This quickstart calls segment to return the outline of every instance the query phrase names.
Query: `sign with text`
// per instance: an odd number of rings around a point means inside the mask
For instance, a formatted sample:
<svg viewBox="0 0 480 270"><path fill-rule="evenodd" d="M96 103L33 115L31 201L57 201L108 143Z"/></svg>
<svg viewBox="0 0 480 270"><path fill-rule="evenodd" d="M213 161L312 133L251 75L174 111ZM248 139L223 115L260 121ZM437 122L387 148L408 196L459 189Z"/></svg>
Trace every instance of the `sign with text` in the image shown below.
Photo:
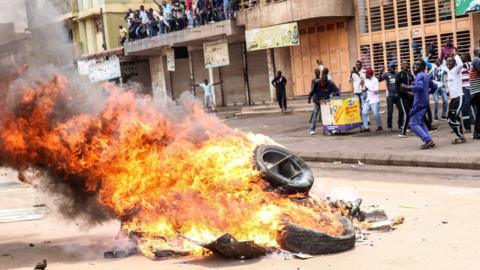
<svg viewBox="0 0 480 270"><path fill-rule="evenodd" d="M456 0L455 3L456 4L455 8L455 12L457 16L460 16L469 13L475 12L479 12L480 10L480 0Z"/></svg>
<svg viewBox="0 0 480 270"><path fill-rule="evenodd" d="M207 42L203 44L204 52L205 68L213 68L217 67L226 66L230 64L228 45L227 41L224 39L220 40L211 42Z"/></svg>
<svg viewBox="0 0 480 270"><path fill-rule="evenodd" d="M108 60L102 61L103 62L98 62L94 64L88 65L89 80L93 83L97 82L106 81L117 78L121 77L120 62L118 57L112 57Z"/></svg>
<svg viewBox="0 0 480 270"><path fill-rule="evenodd" d="M264 49L282 47L291 46L295 46L300 44L299 37L299 33L298 24L295 22L262 28L247 30L245 32L247 51L261 50Z"/></svg>

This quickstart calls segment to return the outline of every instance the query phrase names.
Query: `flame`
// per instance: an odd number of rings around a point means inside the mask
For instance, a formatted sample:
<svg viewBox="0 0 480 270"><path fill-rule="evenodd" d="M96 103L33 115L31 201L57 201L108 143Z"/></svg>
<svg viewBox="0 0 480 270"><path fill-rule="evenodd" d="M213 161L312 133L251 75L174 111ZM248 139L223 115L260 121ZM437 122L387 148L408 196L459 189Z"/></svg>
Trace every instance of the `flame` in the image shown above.
<svg viewBox="0 0 480 270"><path fill-rule="evenodd" d="M326 203L319 203L312 207L306 207L294 202L288 197L265 191L266 183L252 165L253 152L262 137L233 130L214 117L205 114L199 105L193 104L181 119L176 119L156 108L150 97L139 97L132 91L125 91L112 85L103 86L107 97L99 114L59 113L59 107L73 98L67 79L59 74L47 79L41 80L18 89L12 99L13 109L2 109L0 137L2 162L16 168L39 168L56 173L60 181L76 181L82 178L84 190L96 192L98 203L111 211L115 217L122 221L122 229L140 234L139 245L144 254L151 257L156 249L173 248L199 254L203 252L202 248L180 239L179 234L204 242L209 242L228 232L240 240L252 240L264 246L278 246L276 238L286 221L335 235L343 234L343 229Z"/></svg>

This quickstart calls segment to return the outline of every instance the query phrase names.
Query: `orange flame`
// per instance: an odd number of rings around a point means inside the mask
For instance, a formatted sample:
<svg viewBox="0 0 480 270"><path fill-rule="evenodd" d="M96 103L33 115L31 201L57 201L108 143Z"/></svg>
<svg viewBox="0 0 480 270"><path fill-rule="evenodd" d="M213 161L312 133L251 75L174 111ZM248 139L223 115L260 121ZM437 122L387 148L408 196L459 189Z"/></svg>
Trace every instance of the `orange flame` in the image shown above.
<svg viewBox="0 0 480 270"><path fill-rule="evenodd" d="M44 80L17 90L19 94L14 99L14 110L2 112L0 137L2 161L16 168L36 167L85 179L85 189L97 193L98 202L112 211L117 218L122 220L123 228L129 231L142 233L140 245L142 251L150 257L155 249L171 247L200 254L202 249L178 239L178 233L205 242L211 241L228 232L240 240L252 240L259 244L267 246L278 246L276 239L277 233L283 227L285 222L291 222L335 235L341 234L343 230L327 204L318 204L314 207L307 207L297 204L287 197L264 191L266 184L252 165L252 155L257 144L254 137L231 129L214 117L205 114L199 105L192 105L191 110L180 120L175 120L156 109L150 98L136 96L133 91L124 91L112 85L106 85L107 98L102 111L98 115L84 114L58 115L58 107L63 101L72 99L66 78L58 75L48 80ZM59 181L71 181L65 178Z"/></svg>

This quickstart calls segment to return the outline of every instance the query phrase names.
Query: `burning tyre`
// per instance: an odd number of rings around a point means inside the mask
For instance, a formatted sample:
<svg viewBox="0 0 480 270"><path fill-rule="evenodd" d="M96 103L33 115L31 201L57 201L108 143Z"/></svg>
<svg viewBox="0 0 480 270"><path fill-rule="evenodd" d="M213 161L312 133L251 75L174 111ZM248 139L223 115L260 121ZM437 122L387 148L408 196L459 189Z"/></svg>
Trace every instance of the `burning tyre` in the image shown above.
<svg viewBox="0 0 480 270"><path fill-rule="evenodd" d="M256 168L261 172L263 178L277 191L284 194L307 193L313 185L314 179L312 171L303 160L286 149L278 146L268 145L260 145L255 150L254 155Z"/></svg>
<svg viewBox="0 0 480 270"><path fill-rule="evenodd" d="M334 236L321 232L291 224L287 224L284 229L279 232L278 237L278 241L282 248L294 252L299 252L313 255L317 255L341 252L351 249L355 246L356 237L355 236L355 230L352 222L348 218L342 217L338 217L338 221L342 223L344 230L343 234L340 236Z"/></svg>

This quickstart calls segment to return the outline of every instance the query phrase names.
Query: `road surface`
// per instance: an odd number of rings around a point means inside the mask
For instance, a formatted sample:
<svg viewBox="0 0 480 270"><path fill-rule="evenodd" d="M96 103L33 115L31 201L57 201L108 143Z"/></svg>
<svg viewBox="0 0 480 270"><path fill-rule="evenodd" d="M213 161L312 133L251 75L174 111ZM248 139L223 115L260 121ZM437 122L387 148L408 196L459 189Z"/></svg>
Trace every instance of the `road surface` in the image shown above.
<svg viewBox="0 0 480 270"><path fill-rule="evenodd" d="M92 228L87 227L77 222L65 220L53 211L44 219L30 221L7 223L0 223L0 269L32 269L35 264L43 259L47 259L49 264L46 270L59 269L186 269L273 269L277 270L324 269L383 269L423 269L478 269L480 230L478 224L480 209L480 171L400 167L391 167L311 163L316 177L316 183L313 189L313 193L325 193L332 195L352 196L356 195L362 197L365 205L379 205L392 217L403 215L406 221L393 232L370 234L367 240L357 244L356 248L348 252L325 256L320 256L306 260L286 259L281 256L268 256L261 259L245 261L232 261L209 257L154 261L139 255L123 259L103 259L103 252L111 246L119 226L118 222L111 222ZM4 184L14 181L14 173L0 168L0 212L23 208L31 209L32 205L45 203L50 206L54 206L54 199L32 189Z"/></svg>

